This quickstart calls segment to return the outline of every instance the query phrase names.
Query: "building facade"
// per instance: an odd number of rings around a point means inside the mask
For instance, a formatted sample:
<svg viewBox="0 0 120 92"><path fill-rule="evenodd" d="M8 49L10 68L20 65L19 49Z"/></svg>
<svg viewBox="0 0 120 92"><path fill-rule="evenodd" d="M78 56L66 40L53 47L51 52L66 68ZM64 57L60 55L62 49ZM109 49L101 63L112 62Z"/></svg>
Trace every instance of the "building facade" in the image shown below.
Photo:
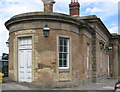
<svg viewBox="0 0 120 92"><path fill-rule="evenodd" d="M34 12L26 13L14 16L9 20L5 24L5 25L9 31L9 79L19 82L28 82L37 86L44 87L70 87L77 86L94 82L102 78L113 77L118 77L118 73L119 41L119 35L115 34L111 34L107 29L101 20L95 15L88 16L82 17L79 16L79 8L80 6L78 2L74 0L74 3L72 0L70 6L69 4L70 10L70 15L63 14L59 13L53 13L53 2L44 2L44 12ZM50 28L49 37L44 37L43 31L46 24Z"/></svg>

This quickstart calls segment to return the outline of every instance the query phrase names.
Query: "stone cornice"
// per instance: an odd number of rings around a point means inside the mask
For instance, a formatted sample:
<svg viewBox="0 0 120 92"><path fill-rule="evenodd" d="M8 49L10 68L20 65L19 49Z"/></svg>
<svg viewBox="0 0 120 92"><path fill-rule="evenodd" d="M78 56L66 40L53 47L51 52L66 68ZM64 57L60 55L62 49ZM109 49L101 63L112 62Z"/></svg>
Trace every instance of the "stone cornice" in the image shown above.
<svg viewBox="0 0 120 92"><path fill-rule="evenodd" d="M112 36L111 40L112 39L119 39L120 41L120 35L116 34L118 33L113 33Z"/></svg>
<svg viewBox="0 0 120 92"><path fill-rule="evenodd" d="M65 14L57 13L53 13L39 12L29 12L31 13L26 13L14 16L9 20L5 23L5 25L9 31L9 27L17 23L28 21L33 21L46 20L55 21L59 21L68 23L73 24L79 26L83 25L82 24L80 21L71 16Z"/></svg>
<svg viewBox="0 0 120 92"><path fill-rule="evenodd" d="M41 29L43 28L45 23L47 23L52 24L48 26L52 29L65 30L77 33L77 34L81 33L79 32L81 28L86 28L90 33L94 33L95 32L94 28L92 28L89 24L89 22L94 21L96 21L95 18L97 19L97 17L96 16L92 16L89 20L89 18L81 19L81 17L76 17L64 14L59 13L55 13L39 12L28 12L30 13L25 13L13 16L12 18L5 23L6 28L9 30L9 34L10 33L21 30L37 29ZM65 24L67 24L67 27L63 26L64 27L60 26L59 25L63 25ZM26 24L24 23L29 23L27 27L25 27ZM110 35L107 31L106 33L109 35ZM58 25L58 26L55 25L58 23L59 23ZM95 20L92 20L93 19Z"/></svg>
<svg viewBox="0 0 120 92"><path fill-rule="evenodd" d="M101 20L102 19L95 17L97 18L87 18L83 20L86 21L88 23L95 23L95 22L99 24L105 31L102 31L109 36L111 39L112 35L111 34L106 27Z"/></svg>

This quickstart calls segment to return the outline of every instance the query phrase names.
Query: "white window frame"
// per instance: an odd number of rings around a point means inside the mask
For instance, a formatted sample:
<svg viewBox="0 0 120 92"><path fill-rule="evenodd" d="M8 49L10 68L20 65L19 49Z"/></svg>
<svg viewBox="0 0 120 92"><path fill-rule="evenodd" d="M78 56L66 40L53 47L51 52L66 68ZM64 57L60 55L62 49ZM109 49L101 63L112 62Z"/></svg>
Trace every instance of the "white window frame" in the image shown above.
<svg viewBox="0 0 120 92"><path fill-rule="evenodd" d="M90 64L90 46L88 42L87 45L87 71L89 71L89 70L90 66L89 68Z"/></svg>
<svg viewBox="0 0 120 92"><path fill-rule="evenodd" d="M65 67L60 67L59 64L60 66L59 62L61 61L59 61L58 60L58 64L59 69L69 69L69 56L70 52L69 54L70 50L69 52L70 44L69 46L70 42L70 38L65 37L61 36L59 36L58 39L58 46L59 50L58 48L58 54L59 54L60 54L60 46L61 46L59 40L60 42L60 38L65 39L67 39L67 52L61 52L62 53L68 54L67 55L67 66ZM60 59L59 55L58 55L59 60L60 60ZM62 59L63 61L63 56ZM64 48L64 45L63 46Z"/></svg>

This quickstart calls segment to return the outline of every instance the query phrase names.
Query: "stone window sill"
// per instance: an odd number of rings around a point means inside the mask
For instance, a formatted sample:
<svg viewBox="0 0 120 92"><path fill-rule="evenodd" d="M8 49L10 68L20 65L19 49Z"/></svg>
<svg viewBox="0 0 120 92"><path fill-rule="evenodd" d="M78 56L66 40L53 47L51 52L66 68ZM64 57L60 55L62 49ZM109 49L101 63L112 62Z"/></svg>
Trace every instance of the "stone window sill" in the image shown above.
<svg viewBox="0 0 120 92"><path fill-rule="evenodd" d="M67 69L59 69L59 72L69 72L71 70Z"/></svg>

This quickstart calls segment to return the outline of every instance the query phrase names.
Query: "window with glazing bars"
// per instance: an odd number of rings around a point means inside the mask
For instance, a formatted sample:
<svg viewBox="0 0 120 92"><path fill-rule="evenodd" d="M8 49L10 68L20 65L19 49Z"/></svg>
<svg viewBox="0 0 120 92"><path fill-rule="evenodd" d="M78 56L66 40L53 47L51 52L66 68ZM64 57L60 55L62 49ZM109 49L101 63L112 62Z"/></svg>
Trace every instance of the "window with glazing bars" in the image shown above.
<svg viewBox="0 0 120 92"><path fill-rule="evenodd" d="M69 67L69 39L68 38L64 38L60 37L59 40L59 69L68 69Z"/></svg>

